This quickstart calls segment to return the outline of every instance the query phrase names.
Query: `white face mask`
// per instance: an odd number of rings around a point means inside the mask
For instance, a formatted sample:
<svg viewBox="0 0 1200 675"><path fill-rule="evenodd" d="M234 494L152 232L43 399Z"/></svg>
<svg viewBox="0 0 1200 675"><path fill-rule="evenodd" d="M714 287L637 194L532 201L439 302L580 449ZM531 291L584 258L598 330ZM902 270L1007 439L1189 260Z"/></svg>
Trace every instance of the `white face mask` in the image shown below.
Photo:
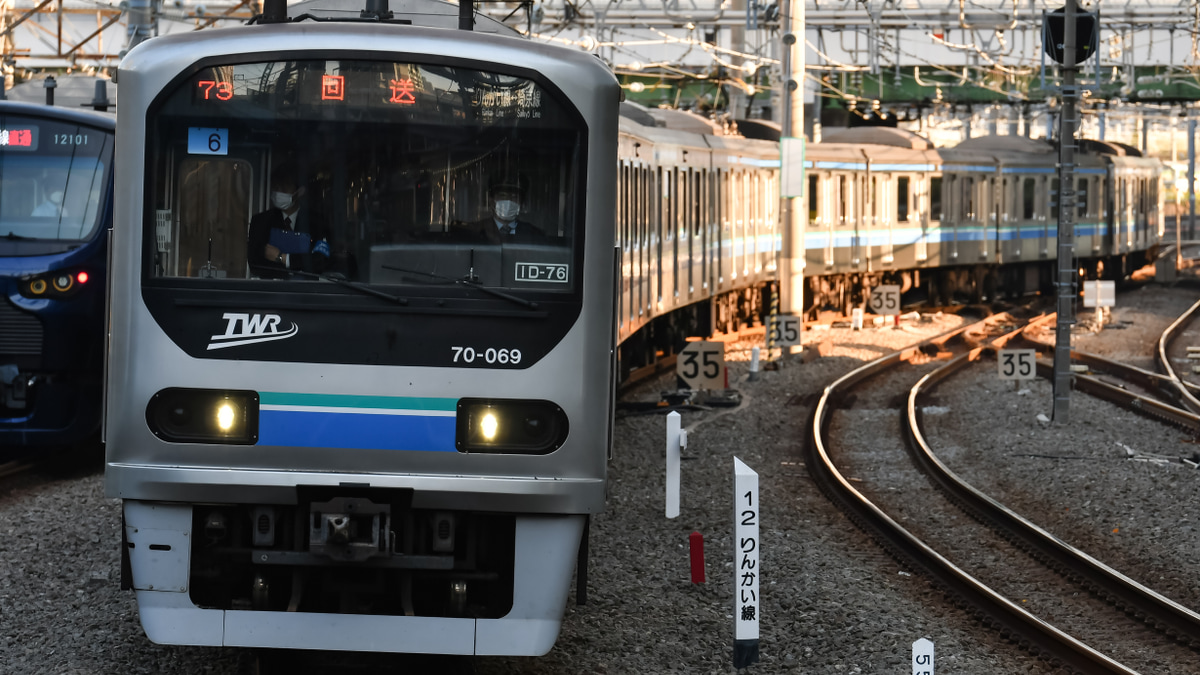
<svg viewBox="0 0 1200 675"><path fill-rule="evenodd" d="M293 204L294 196L292 193L284 192L272 192L271 199L273 206L281 210L287 210Z"/></svg>
<svg viewBox="0 0 1200 675"><path fill-rule="evenodd" d="M49 200L53 203L57 205L62 203L63 197L63 191L52 191L49 196Z"/></svg>
<svg viewBox="0 0 1200 675"><path fill-rule="evenodd" d="M516 218L520 211L520 206L519 202L511 200L496 200L494 208L494 213L497 218L504 221L508 221Z"/></svg>

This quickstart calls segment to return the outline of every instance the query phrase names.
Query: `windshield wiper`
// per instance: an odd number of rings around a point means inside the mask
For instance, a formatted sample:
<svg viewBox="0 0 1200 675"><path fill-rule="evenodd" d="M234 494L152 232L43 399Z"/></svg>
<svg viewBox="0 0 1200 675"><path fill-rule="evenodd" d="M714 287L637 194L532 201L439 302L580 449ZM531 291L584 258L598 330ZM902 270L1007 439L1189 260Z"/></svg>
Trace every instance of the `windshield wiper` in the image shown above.
<svg viewBox="0 0 1200 675"><path fill-rule="evenodd" d="M15 232L10 231L3 237L6 239L11 241L22 240L31 240L35 238L16 234Z"/></svg>
<svg viewBox="0 0 1200 675"><path fill-rule="evenodd" d="M340 273L326 273L320 274L298 270L289 270L293 274L329 281L345 287L354 289L362 293L388 300L403 306L408 305L408 299L377 290L365 284L348 280L343 277Z"/></svg>
<svg viewBox="0 0 1200 675"><path fill-rule="evenodd" d="M492 295L531 309L535 309L539 307L538 303L515 296L481 284L472 274L461 278L453 278L433 273L386 265L380 265L385 269L407 273L422 275L448 283L452 283L471 287Z"/></svg>

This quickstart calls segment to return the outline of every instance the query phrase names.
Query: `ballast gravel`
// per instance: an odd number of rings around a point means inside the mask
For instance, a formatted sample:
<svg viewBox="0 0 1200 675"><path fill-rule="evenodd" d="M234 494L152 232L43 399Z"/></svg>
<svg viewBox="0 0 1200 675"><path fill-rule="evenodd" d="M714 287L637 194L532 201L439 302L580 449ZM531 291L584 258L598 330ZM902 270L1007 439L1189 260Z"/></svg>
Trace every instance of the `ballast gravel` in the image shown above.
<svg viewBox="0 0 1200 675"><path fill-rule="evenodd" d="M310 654L295 655L286 673L443 672L501 674L733 673L733 458L739 458L761 475L761 661L741 672L855 675L909 672L912 642L925 637L935 644L937 673L1049 673L1055 670L958 609L922 577L894 561L817 491L800 456L812 403L826 385L862 362L960 325L963 318L930 314L897 326L806 330L804 356L794 355L749 382L747 344L730 344L730 382L744 396L741 407L679 410L690 441L683 452L681 516L664 517L664 414L624 414L616 420L608 509L593 519L587 605L568 605L561 635L551 653L539 658L463 658ZM1145 582L1193 609L1198 609L1200 472L1181 462L1198 448L1185 434L1075 392L1067 425L1040 424L1036 416L1052 412L1048 382L1001 383L986 363L940 387L926 420L929 437L957 473L1066 540L1119 568L1128 564L1147 574ZM31 474L0 483L0 673L18 675L121 673L225 675L256 672L257 652L250 650L156 646L140 630L134 596L118 590L119 503L103 496L103 476L94 473L65 479ZM1150 285L1115 310L1109 329L1076 335L1075 348L1145 359L1153 347L1137 326L1167 324L1195 300L1193 292ZM695 531L704 536L706 582L690 581L689 536ZM671 377L644 386L630 398L649 401L674 383ZM918 480L913 494L934 489Z"/></svg>

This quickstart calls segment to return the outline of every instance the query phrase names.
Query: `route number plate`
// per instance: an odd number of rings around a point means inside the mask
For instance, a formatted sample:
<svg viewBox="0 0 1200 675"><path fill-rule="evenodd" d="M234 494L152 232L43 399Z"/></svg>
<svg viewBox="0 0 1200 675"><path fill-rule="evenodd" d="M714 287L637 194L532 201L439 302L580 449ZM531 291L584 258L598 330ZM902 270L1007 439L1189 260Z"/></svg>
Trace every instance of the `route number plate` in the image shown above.
<svg viewBox="0 0 1200 675"><path fill-rule="evenodd" d="M892 316L900 314L900 287L897 285L881 285L872 288L869 303L869 307L875 314L887 316Z"/></svg>
<svg viewBox="0 0 1200 675"><path fill-rule="evenodd" d="M1010 380L1027 380L1036 378L1036 349L1003 349L998 352L999 375L1001 379Z"/></svg>
<svg viewBox="0 0 1200 675"><path fill-rule="evenodd" d="M724 342L691 342L678 354L676 371L677 375L685 384L687 388L694 390L721 390L725 388Z"/></svg>

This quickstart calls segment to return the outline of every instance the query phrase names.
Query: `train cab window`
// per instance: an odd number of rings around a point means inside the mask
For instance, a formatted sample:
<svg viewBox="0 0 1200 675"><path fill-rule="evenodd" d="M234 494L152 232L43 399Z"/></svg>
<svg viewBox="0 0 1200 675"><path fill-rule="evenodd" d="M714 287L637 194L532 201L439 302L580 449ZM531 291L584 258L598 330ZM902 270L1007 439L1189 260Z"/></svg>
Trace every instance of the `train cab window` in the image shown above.
<svg viewBox="0 0 1200 675"><path fill-rule="evenodd" d="M943 205L943 177L939 176L935 176L930 178L930 217L936 220L940 221L945 219Z"/></svg>
<svg viewBox="0 0 1200 675"><path fill-rule="evenodd" d="M328 280L405 288L404 296L460 294L460 279L484 286L543 293L577 293L582 254L585 123L557 92L528 77L461 66L384 61L307 59L225 64L203 69L164 92L147 111L146 198L147 278L208 278L272 284L277 291ZM618 214L627 233L631 214L627 207Z"/></svg>
<svg viewBox="0 0 1200 675"><path fill-rule="evenodd" d="M0 249L8 247L8 242L39 240L64 250L73 243L89 239L97 230L107 194L107 186L112 165L113 135L111 131L61 122L10 115L0 116L0 132L7 136L7 142L0 146Z"/></svg>
<svg viewBox="0 0 1200 675"><path fill-rule="evenodd" d="M910 185L910 178L906 176L902 176L897 179L897 203L896 219L898 223L904 223L908 220L911 202Z"/></svg>

